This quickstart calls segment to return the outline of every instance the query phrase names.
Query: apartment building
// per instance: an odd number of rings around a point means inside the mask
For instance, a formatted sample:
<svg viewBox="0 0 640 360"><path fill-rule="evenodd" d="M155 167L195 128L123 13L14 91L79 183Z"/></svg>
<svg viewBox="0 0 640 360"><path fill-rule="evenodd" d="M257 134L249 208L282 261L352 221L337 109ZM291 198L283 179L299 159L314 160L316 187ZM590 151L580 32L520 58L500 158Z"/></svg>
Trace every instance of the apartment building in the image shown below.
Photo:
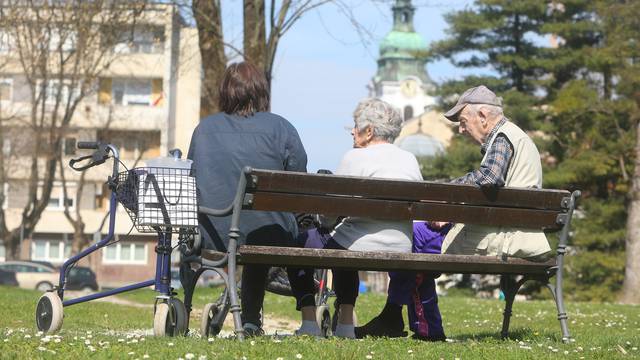
<svg viewBox="0 0 640 360"><path fill-rule="evenodd" d="M166 4L155 4L147 7L134 26L123 28L123 41L115 43L110 51L118 56L100 73L93 86L94 90L85 97L77 107L62 144L63 164L85 152L75 149L78 141L99 140L115 144L119 148L122 161L128 168L144 165L144 160L167 154L169 149L180 148L186 156L191 134L199 120L201 62L198 47L197 30L186 25L176 7ZM48 205L30 238L21 239L21 259L47 261L59 266L70 255L73 227L64 214L65 203L74 211L78 208L86 224L85 233L94 241L106 235L108 225L105 221L109 203L109 191L105 184L112 167L108 164L88 170L82 180L79 173L66 167L67 197L60 181L55 182ZM155 235L137 233L124 210L120 206L117 213L116 236L118 242L93 254L83 263L95 270L100 286L111 287L152 278L155 271ZM3 205L10 229L19 226L22 210L27 200L27 172L20 169L21 127L15 126L3 130L4 145L2 150L6 156L15 155L8 181L2 184L8 195ZM30 107L29 101L31 96L25 75L18 67L6 66L0 69L0 110L14 114L26 113ZM12 49L0 31L0 57L11 55ZM73 50L73 37L66 36L64 45ZM5 249L0 240L0 261L4 260ZM51 89L61 85L58 80L49 80ZM78 198L76 189L83 180L82 196Z"/></svg>

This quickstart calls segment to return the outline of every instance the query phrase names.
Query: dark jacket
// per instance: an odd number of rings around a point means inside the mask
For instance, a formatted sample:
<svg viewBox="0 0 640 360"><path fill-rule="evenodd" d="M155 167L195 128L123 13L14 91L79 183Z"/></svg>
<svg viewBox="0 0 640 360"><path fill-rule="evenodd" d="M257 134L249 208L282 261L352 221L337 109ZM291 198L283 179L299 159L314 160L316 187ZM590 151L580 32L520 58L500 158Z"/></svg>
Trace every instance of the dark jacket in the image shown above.
<svg viewBox="0 0 640 360"><path fill-rule="evenodd" d="M226 208L233 200L242 170L245 166L262 169L281 170L306 172L307 156L296 129L284 118L271 113L260 112L246 118L239 116L220 113L202 119L192 135L188 156L193 162L200 205L216 209ZM289 213L254 211L243 211L240 218L241 243L261 245L290 246L297 233L297 226L294 216ZM200 230L204 248L223 251L227 248L230 217L215 217L199 216Z"/></svg>

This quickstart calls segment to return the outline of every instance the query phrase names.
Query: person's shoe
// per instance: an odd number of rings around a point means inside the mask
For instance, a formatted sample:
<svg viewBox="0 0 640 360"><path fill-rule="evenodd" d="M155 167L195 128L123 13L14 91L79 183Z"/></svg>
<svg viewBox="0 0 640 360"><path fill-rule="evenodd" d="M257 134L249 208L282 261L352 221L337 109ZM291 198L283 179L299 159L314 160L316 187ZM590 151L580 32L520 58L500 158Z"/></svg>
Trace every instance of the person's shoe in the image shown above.
<svg viewBox="0 0 640 360"><path fill-rule="evenodd" d="M422 336L416 333L414 333L411 337L412 337L412 339L425 341L434 342L444 342L446 341L446 337L444 334L440 334L431 336Z"/></svg>
<svg viewBox="0 0 640 360"><path fill-rule="evenodd" d="M295 330L294 335L297 336L310 336L318 338L323 337L321 330L318 325L315 321L303 321L301 326L299 329Z"/></svg>
<svg viewBox="0 0 640 360"><path fill-rule="evenodd" d="M260 327L254 324L250 323L246 323L243 325L243 329L245 337L255 337L262 336L265 334L264 330Z"/></svg>
<svg viewBox="0 0 640 360"><path fill-rule="evenodd" d="M368 336L375 337L385 337L392 338L405 337L409 334L403 330L405 324L397 324L394 327L390 322L386 322L379 317L381 316L377 316L370 321L366 324L359 327L355 327L355 335L357 339L361 339Z"/></svg>
<svg viewBox="0 0 640 360"><path fill-rule="evenodd" d="M271 267L269 270L265 285L266 290L275 294L285 296L293 296L289 280L285 269L281 267Z"/></svg>
<svg viewBox="0 0 640 360"><path fill-rule="evenodd" d="M347 339L352 339L356 338L355 336L355 332L353 324L348 325L346 324L337 324L336 331L335 329L334 335L335 337Z"/></svg>

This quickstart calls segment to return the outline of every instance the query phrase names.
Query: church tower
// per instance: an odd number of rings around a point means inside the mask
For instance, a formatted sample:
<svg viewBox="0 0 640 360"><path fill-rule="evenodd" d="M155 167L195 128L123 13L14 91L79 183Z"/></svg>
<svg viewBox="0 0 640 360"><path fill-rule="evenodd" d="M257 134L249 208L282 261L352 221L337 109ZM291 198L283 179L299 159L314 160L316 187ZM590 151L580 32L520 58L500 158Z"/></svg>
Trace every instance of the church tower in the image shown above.
<svg viewBox="0 0 640 360"><path fill-rule="evenodd" d="M424 56L427 49L426 44L421 35L415 32L413 21L415 10L410 0L397 0L392 8L393 14L393 29L385 36L380 45L380 55L378 61L378 70L369 87L371 97L379 98L392 104L400 110L405 121L421 115L434 103L434 98L428 95L434 86L426 70Z"/></svg>

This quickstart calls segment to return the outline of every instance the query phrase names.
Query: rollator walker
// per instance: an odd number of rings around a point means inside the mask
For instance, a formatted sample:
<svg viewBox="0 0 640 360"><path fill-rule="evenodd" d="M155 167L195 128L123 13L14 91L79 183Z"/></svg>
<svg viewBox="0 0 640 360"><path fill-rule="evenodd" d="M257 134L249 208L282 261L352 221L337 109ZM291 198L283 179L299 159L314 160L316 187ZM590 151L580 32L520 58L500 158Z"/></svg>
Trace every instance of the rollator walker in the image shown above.
<svg viewBox="0 0 640 360"><path fill-rule="evenodd" d="M107 181L110 193L108 233L105 237L64 262L60 270L59 283L51 290L42 295L37 303L35 317L37 328L46 333L54 333L62 327L64 308L66 307L129 291L152 286L158 294L155 299L153 328L154 336L174 336L187 334L189 320L187 310L170 285L171 254L174 249L171 240L175 233L178 237L177 245L184 256L189 256L197 240L197 201L195 179L191 174L190 163L184 160L180 160L181 152L177 149L170 152L173 158L164 158L164 163L159 166L140 167L120 172L121 163L118 150L114 145L97 142L78 142L77 148L94 150L93 154L70 160L69 164L75 171L83 171L102 164L109 159L113 160L112 172ZM155 250L157 257L155 277L145 281L72 299L64 299L65 292L69 271L83 258L118 241L115 237L115 223L118 203L122 204L139 233L157 233L157 243Z"/></svg>

